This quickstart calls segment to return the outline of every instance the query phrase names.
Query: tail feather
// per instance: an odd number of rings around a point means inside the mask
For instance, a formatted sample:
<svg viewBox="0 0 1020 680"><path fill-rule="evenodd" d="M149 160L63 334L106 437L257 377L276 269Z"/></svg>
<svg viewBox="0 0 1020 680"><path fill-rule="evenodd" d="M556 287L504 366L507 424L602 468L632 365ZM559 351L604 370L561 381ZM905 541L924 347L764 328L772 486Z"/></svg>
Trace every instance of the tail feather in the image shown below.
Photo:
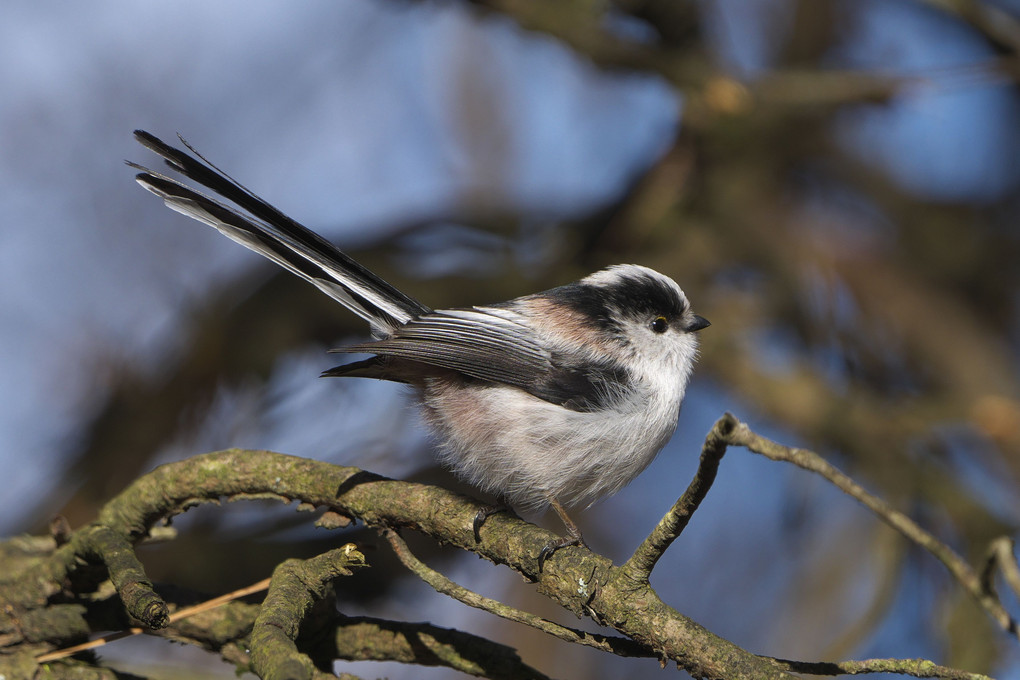
<svg viewBox="0 0 1020 680"><path fill-rule="evenodd" d="M308 281L369 322L375 328L385 333L415 317L430 311L428 307L401 292L361 265L320 236L288 217L232 179L209 162L182 139L181 140L199 159L170 146L145 131L136 131L135 136L140 143L164 158L169 166L186 177L209 189L243 210L238 210L190 188L175 179L133 163L128 164L143 172L135 176L140 185L163 199L169 208L212 226L235 241L275 262Z"/></svg>

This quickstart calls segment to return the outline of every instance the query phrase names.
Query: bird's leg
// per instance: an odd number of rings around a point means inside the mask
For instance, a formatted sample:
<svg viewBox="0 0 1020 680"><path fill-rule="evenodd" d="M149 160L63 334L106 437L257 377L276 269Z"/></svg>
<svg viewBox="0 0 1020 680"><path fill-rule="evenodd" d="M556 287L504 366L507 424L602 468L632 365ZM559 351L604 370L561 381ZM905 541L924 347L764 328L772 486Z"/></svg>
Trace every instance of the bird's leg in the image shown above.
<svg viewBox="0 0 1020 680"><path fill-rule="evenodd" d="M509 505L503 502L499 502L492 505L487 505L478 510L473 519L472 526L474 538L476 543L481 543L480 530L485 521L491 516L498 513L512 511Z"/></svg>
<svg viewBox="0 0 1020 680"><path fill-rule="evenodd" d="M560 518L564 525L570 538L574 542L565 545L579 545L587 547L583 540L582 534L579 528L568 515L560 502L555 498L550 496L549 501L551 506Z"/></svg>
<svg viewBox="0 0 1020 680"><path fill-rule="evenodd" d="M579 528L567 514L563 506L555 498L550 496L549 499L550 504L562 521L567 531L567 536L561 538L547 543L542 549L538 557L538 563L539 571L542 571L545 561L557 551L561 548L569 546L581 546L587 548L581 532Z"/></svg>

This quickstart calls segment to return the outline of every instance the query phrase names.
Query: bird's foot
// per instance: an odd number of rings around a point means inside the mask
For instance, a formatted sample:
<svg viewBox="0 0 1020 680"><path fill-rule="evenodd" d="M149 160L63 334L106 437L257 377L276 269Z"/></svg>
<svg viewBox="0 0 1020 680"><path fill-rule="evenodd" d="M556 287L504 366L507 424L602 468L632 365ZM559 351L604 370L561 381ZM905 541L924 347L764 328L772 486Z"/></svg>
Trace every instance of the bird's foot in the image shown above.
<svg viewBox="0 0 1020 680"><path fill-rule="evenodd" d="M538 571L542 572L545 561L561 548L571 546L579 546L589 548L584 541L582 534L579 528L566 512L562 504L554 496L548 496L549 504L559 516L567 531L567 536L547 543L540 552L538 558Z"/></svg>
<svg viewBox="0 0 1020 680"><path fill-rule="evenodd" d="M476 543L481 543L480 530L485 521L491 516L498 513L511 511L510 507L504 504L497 504L495 505L488 505L478 510L473 519L472 526L474 539Z"/></svg>
<svg viewBox="0 0 1020 680"><path fill-rule="evenodd" d="M543 547L538 556L538 568L539 572L543 571L545 561L557 551L562 548L570 546L579 546L587 549L588 547L579 531L575 533L570 531L568 527L568 535L564 537L551 541Z"/></svg>

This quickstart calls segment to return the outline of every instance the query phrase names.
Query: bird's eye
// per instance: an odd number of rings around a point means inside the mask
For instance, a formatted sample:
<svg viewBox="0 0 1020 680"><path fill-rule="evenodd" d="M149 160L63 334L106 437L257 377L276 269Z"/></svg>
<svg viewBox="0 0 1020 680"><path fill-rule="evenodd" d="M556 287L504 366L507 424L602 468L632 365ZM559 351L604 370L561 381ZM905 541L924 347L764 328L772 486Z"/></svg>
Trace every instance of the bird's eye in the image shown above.
<svg viewBox="0 0 1020 680"><path fill-rule="evenodd" d="M660 334L665 332L668 330L669 326L668 320L663 316L660 315L654 318L651 323L651 329L656 333Z"/></svg>

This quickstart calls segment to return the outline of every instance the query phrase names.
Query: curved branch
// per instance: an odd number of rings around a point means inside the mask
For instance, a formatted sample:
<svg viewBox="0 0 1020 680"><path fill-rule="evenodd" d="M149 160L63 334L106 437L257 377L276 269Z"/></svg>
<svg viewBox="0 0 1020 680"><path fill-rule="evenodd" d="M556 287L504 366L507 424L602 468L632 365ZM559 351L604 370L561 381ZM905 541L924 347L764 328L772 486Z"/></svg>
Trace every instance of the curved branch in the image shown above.
<svg viewBox="0 0 1020 680"><path fill-rule="evenodd" d="M104 525L92 525L86 529L75 533L70 541L75 553L87 559L96 559L106 566L111 581L129 613L150 628L156 630L167 627L169 621L169 613L166 603L154 592L152 583L145 574L144 569L137 557L130 542L121 534Z"/></svg>
<svg viewBox="0 0 1020 680"><path fill-rule="evenodd" d="M728 443L741 446L773 460L790 462L802 468L819 474L845 493L858 500L885 522L908 539L926 550L942 563L959 584L974 598L998 626L1013 637L1020 638L1020 628L996 596L985 588L981 578L962 557L907 516L891 507L887 502L869 493L853 480L815 453L806 449L786 447L753 432L746 424L740 423L726 436Z"/></svg>
<svg viewBox="0 0 1020 680"><path fill-rule="evenodd" d="M554 534L507 514L490 517L483 542L475 544L471 523L482 504L436 487L386 479L360 470L271 452L231 449L161 466L138 480L103 508L96 524L109 527L134 542L143 538L152 524L201 503L216 503L221 499L274 498L285 501L296 499L378 527L407 527L510 567L538 584L538 590L579 616L587 615L604 622L696 676L747 678L782 678L787 674L765 660L710 632L662 602L649 586L635 586L633 579L622 577L606 558L579 547L561 549L540 573L536 558ZM598 588L585 589L582 584L598 584Z"/></svg>
<svg viewBox="0 0 1020 680"><path fill-rule="evenodd" d="M701 452L699 468L688 488L621 569L637 582L647 584L650 573L664 552L686 527L691 517L707 494L715 478L719 464L726 451L727 446L726 439L739 422L731 415L727 414L717 421L707 436Z"/></svg>
<svg viewBox="0 0 1020 680"><path fill-rule="evenodd" d="M312 606L326 597L332 590L332 582L336 577L352 575L351 568L366 566L364 557L351 543L307 560L290 559L280 564L274 571L266 598L253 625L251 636L251 661L253 670L264 680L312 680L315 668L311 659L297 649L296 642L300 628Z"/></svg>
<svg viewBox="0 0 1020 680"><path fill-rule="evenodd" d="M522 661L515 649L464 631L439 627L428 623L397 622L367 617L339 617L331 642L335 645L329 650L334 659L392 661L425 666L444 666L469 674L494 680L549 680L546 676Z"/></svg>
<svg viewBox="0 0 1020 680"><path fill-rule="evenodd" d="M652 652L625 638L616 638L569 628L478 594L453 582L420 561L412 552L400 536L394 530L385 530L384 534L401 563L422 580L438 592L449 596L469 606L483 610L505 619L526 625L565 641L595 648L621 656L634 657L655 657ZM596 584L588 584L592 589L596 588Z"/></svg>
<svg viewBox="0 0 1020 680"><path fill-rule="evenodd" d="M353 661L387 661L426 666L445 667L494 680L548 680L543 674L523 663L514 648L463 631L436 626L428 623L394 621L371 617L351 617L335 613L312 633L319 640L312 653L319 658ZM153 634L175 641L194 645L218 654L237 666L239 672L248 671L252 665L249 635L262 606L238 601L235 597L265 589L269 579L199 605L177 609L170 617L170 626ZM186 601L197 599L195 595L180 589L177 596ZM313 669L312 678L335 676ZM340 674L342 680L355 679L351 674ZM94 645L88 644L79 649L91 649ZM135 633L153 632L131 629ZM45 661L58 659L61 655Z"/></svg>
<svg viewBox="0 0 1020 680"><path fill-rule="evenodd" d="M326 507L330 525L344 525L337 518L355 517L384 530L407 527L510 567L536 583L539 591L573 612L611 626L632 640L636 649L648 650L699 677L754 678L787 678L793 672L828 674L887 672L955 678L980 678L925 661L892 659L825 663L790 662L754 655L717 636L662 602L655 591L635 575L651 564L677 534L707 489L724 446L737 444L826 474L854 493L865 493L811 452L786 448L757 436L729 414L717 423L706 441L707 454L699 475L675 509L652 535L647 551L638 549L639 559L616 568L604 557L580 547L564 548L538 572L537 557L553 534L506 513L489 519L483 541L476 544L471 523L482 504L436 487L390 480L358 470L264 451L227 450L163 466L135 482L101 511L99 520L82 532L110 532L121 537L116 543L141 541L153 523L201 503L217 502L221 499L272 498ZM316 679L320 672L298 656L292 642L298 617L276 620L283 609L303 610L323 580L337 570L326 570L326 576L292 577L289 582L302 593L281 596L265 605L252 649L259 649L264 638L277 638L288 651L280 656L296 662L282 674L294 671ZM54 559L65 566L73 563L72 542L54 551ZM247 653L236 643L222 655L246 666ZM335 656L321 643L312 650L320 664ZM452 663L431 650L423 658ZM452 659L457 659L458 649L439 646ZM334 648L340 648L342 621L338 623ZM869 506L884 507L882 502L864 494ZM464 633L453 632L453 640L464 644Z"/></svg>
<svg viewBox="0 0 1020 680"><path fill-rule="evenodd" d="M776 665L794 672L827 676L884 673L894 673L922 678L940 678L948 680L993 680L988 676L939 665L924 659L873 659L837 662L803 662L774 659Z"/></svg>

